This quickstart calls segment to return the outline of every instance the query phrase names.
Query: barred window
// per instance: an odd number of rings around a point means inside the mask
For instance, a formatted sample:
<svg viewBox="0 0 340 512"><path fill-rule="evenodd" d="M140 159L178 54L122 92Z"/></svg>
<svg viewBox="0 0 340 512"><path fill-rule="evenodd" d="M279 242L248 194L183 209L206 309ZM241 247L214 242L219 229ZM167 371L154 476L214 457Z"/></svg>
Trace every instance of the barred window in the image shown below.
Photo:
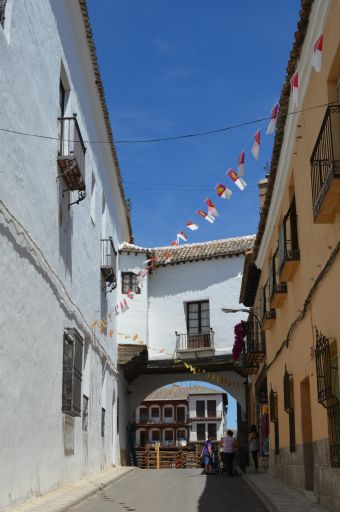
<svg viewBox="0 0 340 512"><path fill-rule="evenodd" d="M197 424L197 440L200 441L205 441L205 424L203 423L201 424Z"/></svg>
<svg viewBox="0 0 340 512"><path fill-rule="evenodd" d="M87 396L83 395L83 406L82 425L82 430L86 432L88 431L88 403L89 401Z"/></svg>
<svg viewBox="0 0 340 512"><path fill-rule="evenodd" d="M207 411L208 417L212 418L217 416L216 411L216 400L208 400L207 403Z"/></svg>
<svg viewBox="0 0 340 512"><path fill-rule="evenodd" d="M2 27L4 27L5 17L5 11L7 0L0 0L0 23Z"/></svg>
<svg viewBox="0 0 340 512"><path fill-rule="evenodd" d="M138 285L137 275L135 273L131 272L122 272L122 294L126 294L132 291L133 292L137 294L140 294L140 289Z"/></svg>
<svg viewBox="0 0 340 512"><path fill-rule="evenodd" d="M217 428L215 423L209 423L208 426L208 437L210 437L211 436L213 441L216 440L217 434Z"/></svg>
<svg viewBox="0 0 340 512"><path fill-rule="evenodd" d="M74 329L66 329L64 333L63 344L63 378L62 401L62 412L71 416L81 416L81 391L82 369L83 347L83 339L77 330L73 328Z"/></svg>

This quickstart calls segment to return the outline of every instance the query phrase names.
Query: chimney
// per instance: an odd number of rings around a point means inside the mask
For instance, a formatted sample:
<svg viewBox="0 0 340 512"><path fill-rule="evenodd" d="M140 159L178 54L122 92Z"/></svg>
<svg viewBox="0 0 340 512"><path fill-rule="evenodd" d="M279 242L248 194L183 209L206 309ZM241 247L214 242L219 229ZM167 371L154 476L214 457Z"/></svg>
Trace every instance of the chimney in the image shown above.
<svg viewBox="0 0 340 512"><path fill-rule="evenodd" d="M263 179L258 182L259 192L260 209L260 213L261 212L264 202L266 194L268 182L268 179L266 178L264 179Z"/></svg>

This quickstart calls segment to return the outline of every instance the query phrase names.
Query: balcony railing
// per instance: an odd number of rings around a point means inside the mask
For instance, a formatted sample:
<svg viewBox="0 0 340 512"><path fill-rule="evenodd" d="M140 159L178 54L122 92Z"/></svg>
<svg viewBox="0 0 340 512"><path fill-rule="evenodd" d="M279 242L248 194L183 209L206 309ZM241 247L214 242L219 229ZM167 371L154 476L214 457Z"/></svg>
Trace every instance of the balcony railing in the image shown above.
<svg viewBox="0 0 340 512"><path fill-rule="evenodd" d="M263 360L265 356L266 351L265 338L265 333L260 327L257 320L250 315L248 320L247 327L247 334L244 354L245 360L245 370L248 375L252 374L256 374L259 368L260 364Z"/></svg>
<svg viewBox="0 0 340 512"><path fill-rule="evenodd" d="M187 333L181 334L176 332L176 352L187 352L199 350L214 349L214 332L211 327L210 330L206 332L194 333Z"/></svg>
<svg viewBox="0 0 340 512"><path fill-rule="evenodd" d="M310 160L311 170L312 201L313 205L313 215L315 223L330 223L334 221L338 202L340 198L340 105L332 105L327 107L326 113L321 128Z"/></svg>
<svg viewBox="0 0 340 512"><path fill-rule="evenodd" d="M105 239L101 239L101 272L105 281L109 284L111 284L115 281L116 273L116 253L113 242L112 237Z"/></svg>
<svg viewBox="0 0 340 512"><path fill-rule="evenodd" d="M264 287L263 285L260 301L260 321L261 319L263 329L267 330L271 329L272 326L276 318L276 313L275 309L271 308L270 304L269 289L269 283L268 280Z"/></svg>
<svg viewBox="0 0 340 512"><path fill-rule="evenodd" d="M269 289L270 303L273 308L280 308L282 305L285 297L287 293L287 284L281 281L279 277L278 266L279 266L278 259L278 248L271 259L269 270Z"/></svg>
<svg viewBox="0 0 340 512"><path fill-rule="evenodd" d="M288 211L284 218L281 226L279 232L278 257L277 264L279 273L280 281L285 283L291 281L292 281L300 259L300 255L298 239L296 206L295 197L293 198Z"/></svg>
<svg viewBox="0 0 340 512"><path fill-rule="evenodd" d="M58 161L60 169L60 174L59 176L63 178L69 191L80 191L84 199L86 187L85 184L85 156L86 150L80 131L76 116L70 117L58 118L60 140L58 154Z"/></svg>

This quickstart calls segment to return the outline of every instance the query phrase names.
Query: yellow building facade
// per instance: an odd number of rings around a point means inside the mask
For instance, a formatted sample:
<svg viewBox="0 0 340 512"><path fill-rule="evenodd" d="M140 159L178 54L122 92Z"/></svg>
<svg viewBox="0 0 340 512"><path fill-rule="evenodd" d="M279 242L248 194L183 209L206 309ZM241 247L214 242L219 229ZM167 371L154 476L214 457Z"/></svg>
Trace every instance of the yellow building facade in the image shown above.
<svg viewBox="0 0 340 512"><path fill-rule="evenodd" d="M260 451L263 456L269 455L270 472L289 484L315 494L316 500L333 511L340 511L340 403L339 380L340 328L340 2L336 0L301 1L300 19L288 65L286 80L281 93L279 115L268 182L260 185L267 188L261 212L259 227L253 252L247 255L240 300L252 309L259 321L251 315L253 329L245 349L245 361L249 383L248 403L249 423L257 423L262 434ZM314 44L322 34L323 38L321 69L317 72L313 66ZM290 85L291 77L298 71L298 100L294 105ZM269 447L265 437L266 421L269 427Z"/></svg>

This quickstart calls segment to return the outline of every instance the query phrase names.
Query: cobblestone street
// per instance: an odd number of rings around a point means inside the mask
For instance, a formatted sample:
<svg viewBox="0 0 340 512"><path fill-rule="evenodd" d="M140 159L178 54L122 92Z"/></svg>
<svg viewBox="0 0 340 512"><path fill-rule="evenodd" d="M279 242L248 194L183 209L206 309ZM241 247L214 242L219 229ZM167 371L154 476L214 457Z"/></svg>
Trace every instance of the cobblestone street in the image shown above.
<svg viewBox="0 0 340 512"><path fill-rule="evenodd" d="M73 512L125 512L198 512L210 512L224 510L231 512L261 512L266 510L258 498L244 480L240 477L217 476L213 475L208 477L203 474L201 470L193 469L185 469L181 470L136 470L98 493L92 497L70 509Z"/></svg>

